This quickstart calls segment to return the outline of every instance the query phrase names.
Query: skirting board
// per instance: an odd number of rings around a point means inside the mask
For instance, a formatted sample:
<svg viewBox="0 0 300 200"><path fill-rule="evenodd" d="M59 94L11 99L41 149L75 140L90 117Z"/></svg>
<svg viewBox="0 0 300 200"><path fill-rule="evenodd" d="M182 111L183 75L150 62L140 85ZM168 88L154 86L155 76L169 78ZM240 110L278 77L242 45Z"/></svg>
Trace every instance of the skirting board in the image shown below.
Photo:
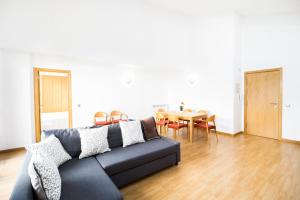
<svg viewBox="0 0 300 200"><path fill-rule="evenodd" d="M219 131L217 131L217 134L229 136L234 137L238 135L243 133L243 131L238 132L233 134Z"/></svg>
<svg viewBox="0 0 300 200"><path fill-rule="evenodd" d="M232 134L224 132L217 131L218 134L223 135L234 137L245 132L242 131L234 134ZM300 141L296 140L292 140L288 139L281 138L283 139L279 139L280 141L290 143L296 144L300 145ZM258 137L260 137L259 135Z"/></svg>
<svg viewBox="0 0 300 200"><path fill-rule="evenodd" d="M281 139L281 141L289 143L297 144L300 145L300 141L287 139L282 138L284 139Z"/></svg>

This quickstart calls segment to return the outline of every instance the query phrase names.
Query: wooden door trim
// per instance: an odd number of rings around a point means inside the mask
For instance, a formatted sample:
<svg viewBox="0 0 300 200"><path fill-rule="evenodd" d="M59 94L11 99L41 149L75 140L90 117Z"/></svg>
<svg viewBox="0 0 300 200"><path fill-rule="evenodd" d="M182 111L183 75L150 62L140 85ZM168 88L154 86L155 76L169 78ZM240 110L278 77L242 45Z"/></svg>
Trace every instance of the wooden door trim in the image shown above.
<svg viewBox="0 0 300 200"><path fill-rule="evenodd" d="M41 139L41 130L40 111L40 90L39 85L40 87L39 73L42 72L47 72L64 73L68 74L69 86L68 100L69 126L71 129L72 125L72 92L71 75L71 71L69 70L45 69L47 68L33 68L34 78L34 103L35 123L35 138L36 142L39 142Z"/></svg>
<svg viewBox="0 0 300 200"><path fill-rule="evenodd" d="M282 67L278 67L278 68L265 69L261 70L247 71L244 73L244 131L247 135L247 75L250 74L261 73L270 72L274 72L278 71L280 75L279 74L280 78L279 96L278 109L278 135L279 133L278 138L280 140L282 140L282 89L283 91L282 80L283 69Z"/></svg>

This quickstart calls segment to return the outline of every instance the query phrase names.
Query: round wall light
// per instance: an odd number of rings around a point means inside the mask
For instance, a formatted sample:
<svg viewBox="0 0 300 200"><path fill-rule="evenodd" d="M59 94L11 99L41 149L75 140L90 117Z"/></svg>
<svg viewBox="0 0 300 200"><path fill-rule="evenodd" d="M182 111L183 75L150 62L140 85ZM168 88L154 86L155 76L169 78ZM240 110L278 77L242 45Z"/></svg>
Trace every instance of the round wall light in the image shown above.
<svg viewBox="0 0 300 200"><path fill-rule="evenodd" d="M192 87L194 87L199 81L199 75L196 73L189 73L186 78L187 84Z"/></svg>
<svg viewBox="0 0 300 200"><path fill-rule="evenodd" d="M133 85L134 81L134 73L131 71L127 71L123 73L121 77L121 81L123 85L129 87Z"/></svg>

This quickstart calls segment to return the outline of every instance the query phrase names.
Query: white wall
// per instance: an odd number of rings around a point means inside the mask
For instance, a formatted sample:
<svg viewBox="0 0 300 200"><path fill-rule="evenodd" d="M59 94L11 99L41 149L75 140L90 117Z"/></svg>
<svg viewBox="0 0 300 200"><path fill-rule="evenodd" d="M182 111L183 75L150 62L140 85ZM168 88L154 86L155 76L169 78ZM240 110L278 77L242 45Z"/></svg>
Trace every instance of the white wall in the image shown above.
<svg viewBox="0 0 300 200"><path fill-rule="evenodd" d="M137 118L152 115L152 104L167 104L167 95L164 91L165 80L164 73L155 69L165 68L180 65L186 60L186 35L183 17L145 4L137 0L123 1L119 0L89 1L90 2L68 0L58 1L46 1L42 2L37 0L22 1L12 0L2 0L0 4L0 47L2 54L1 73L0 78L1 86L0 90L1 98L0 150L10 148L20 147L33 141L34 130L33 117L33 86L32 67L40 67L72 70L73 98L73 123L74 127L90 125L95 111L102 110L107 112L113 109L119 109L129 114L130 117ZM135 72L135 84L129 88L122 85L119 80L126 68L119 66L125 64L130 64L137 67L130 70ZM155 88L159 88L163 92L158 92ZM113 77L117 81L110 81Z"/></svg>
<svg viewBox="0 0 300 200"><path fill-rule="evenodd" d="M185 16L154 7L137 0L122 1L118 0L90 1L88 2L67 0L42 2L37 0L22 1L12 0L2 0L0 4L0 84L0 150L22 146L33 141L34 132L33 115L33 88L32 67L41 67L72 70L73 98L73 116L74 126L83 126L90 125L93 113L97 110L109 111L116 108L128 113L133 119L152 114L151 105L169 103L172 109L177 109L181 101L185 102L187 107L198 109L206 109L217 115L218 131L234 133L243 130L243 98L238 93L238 87L243 93L243 71L280 66L284 67L284 105L291 105L291 108L284 107L283 116L283 138L300 140L299 129L295 125L300 108L298 92L292 91L300 85L297 74L299 66L299 49L300 21L299 15L277 16L263 16L242 18L234 14L225 14L221 16L207 17ZM124 87L119 80L125 70L134 71L136 79L132 87ZM199 74L199 83L193 88L186 83L186 76L191 73ZM135 68L129 69L119 64L133 64ZM117 81L112 82L113 76Z"/></svg>
<svg viewBox="0 0 300 200"><path fill-rule="evenodd" d="M207 110L211 113L216 114L217 130L232 134L240 131L240 127L235 126L235 108L239 108L238 102L234 101L237 97L234 95L236 78L234 73L236 68L236 37L238 25L236 15L221 16L204 18L192 18L189 45L190 43L190 55L187 66L183 66L181 70L174 70L168 73L169 86L168 91L169 97L169 101L172 107L177 109L181 101L185 101L186 107L197 109L203 109ZM186 81L186 77L190 73L198 74L199 78L199 83L193 87L189 86Z"/></svg>
<svg viewBox="0 0 300 200"><path fill-rule="evenodd" d="M1 72L0 76L1 84L0 92L1 96L1 114L0 139L0 150L19 147L21 145L30 143L32 139L32 103L32 87L31 80L32 82L30 67L30 56L20 53L16 53L12 54L8 52L1 51L2 58L1 67Z"/></svg>
<svg viewBox="0 0 300 200"><path fill-rule="evenodd" d="M243 19L242 48L242 63L243 71L247 71L279 67L283 67L283 106L282 137L288 139L300 141L300 128L298 125L300 109L300 95L298 91L300 84L299 74L300 70L300 14L295 14L293 15L249 17Z"/></svg>
<svg viewBox="0 0 300 200"><path fill-rule="evenodd" d="M2 51L0 51L0 141L4 139L1 139L5 137L4 134L3 129L4 131L4 115L2 113L4 112L3 108L4 110L4 100L3 96L4 92L4 83L3 74L4 70L3 66L2 62L3 64L3 60L2 57L3 59Z"/></svg>
<svg viewBox="0 0 300 200"><path fill-rule="evenodd" d="M91 126L93 121L93 116L96 111L104 111L109 112L114 109L120 110L128 114L130 118L143 118L154 115L152 105L167 103L167 94L163 92L156 92L155 88L159 88L163 91L165 91L164 85L167 85L161 71L146 69L122 67L110 66L105 66L97 63L52 56L46 56L38 54L32 54L1 49L1 74L0 81L5 83L1 85L1 109L0 150L10 148L19 147L30 143L34 140L33 93L33 66L38 67L45 67L59 69L68 69L72 71L72 89L73 111L73 126L78 127ZM122 84L121 79L123 72L131 71L135 76L133 85L129 87Z"/></svg>
<svg viewBox="0 0 300 200"><path fill-rule="evenodd" d="M153 88L163 88L166 84L165 80L159 70L144 69L137 66L136 68L113 66L109 66L90 62L76 61L68 59L46 56L37 55L33 57L33 65L43 67L49 66L56 69L70 69L72 72L72 86L74 125L77 127L90 125L92 122L92 118L95 111L105 111L109 112L113 109L119 109L126 113L133 118L141 118L153 114L152 105L166 103L167 99L167 94L160 94L153 90ZM122 75L128 71L133 72L135 77L133 85L129 87L122 84ZM77 107L79 103L81 106Z"/></svg>
<svg viewBox="0 0 300 200"><path fill-rule="evenodd" d="M20 106L21 114L16 116L16 112L5 112L4 124L8 124L14 121L22 121L26 127L9 130L10 126L3 126L1 133L5 139L1 140L0 149L19 147L34 140L33 110L32 73L32 66L41 67L72 70L73 98L73 123L74 127L91 125L93 113L98 110L110 111L117 108L127 113L134 118L140 118L152 114L152 105L169 103L172 109L177 109L180 102L185 101L187 107L206 109L217 115L218 130L230 133L238 132L235 126L235 101L234 92L235 78L234 74L236 58L235 53L236 16L232 15L201 19L191 19L187 17L181 17L179 25L177 16L170 15L174 17L163 18L156 23L160 26L166 26L162 33L154 31L159 37L151 39L151 44L147 42L148 48L153 48L152 44L157 45L163 40L168 41L160 44L161 49L154 47L153 51L159 51L160 60L148 52L136 50L137 60L141 59L140 56L145 56L143 61L147 63L149 55L156 62L150 62L154 70L142 65L135 65L134 71L136 79L134 85L129 88L122 85L119 80L122 73L127 70L114 63L124 64L118 55L113 54L109 55L115 58L115 62L90 61L85 58L74 58L77 56L59 56L51 54L51 50L46 48L50 53L46 54L36 52L32 53L21 51L10 50L6 48L2 50L5 63L1 66L12 73L3 76L7 85L16 86L13 74L17 76L22 76L19 90L25 93L23 98L15 98L10 95L11 89L6 89L2 92L5 102L14 102ZM193 88L187 85L186 76L190 71L198 73L201 81ZM191 67L178 70L178 66L185 66L187 62ZM13 40L2 44L14 47ZM179 60L184 57L188 58L184 64ZM11 141L7 137L7 131L10 131ZM114 76L117 81L110 81ZM172 27L168 24L173 20ZM182 58L181 51L185 52ZM124 44L120 44L124 49ZM177 51L172 49L182 49ZM18 140L13 139L18 136Z"/></svg>

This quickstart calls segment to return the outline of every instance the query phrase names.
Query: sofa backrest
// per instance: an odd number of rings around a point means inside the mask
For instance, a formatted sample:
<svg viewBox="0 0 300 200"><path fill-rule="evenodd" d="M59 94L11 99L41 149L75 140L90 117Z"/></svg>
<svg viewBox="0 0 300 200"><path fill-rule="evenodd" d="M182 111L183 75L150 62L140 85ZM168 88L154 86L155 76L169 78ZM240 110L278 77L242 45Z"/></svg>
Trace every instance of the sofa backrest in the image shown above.
<svg viewBox="0 0 300 200"><path fill-rule="evenodd" d="M112 148L123 146L122 136L121 129L119 125L120 124L111 124L113 125L109 125L108 132L108 139L109 147Z"/></svg>
<svg viewBox="0 0 300 200"><path fill-rule="evenodd" d="M70 128L72 129L59 129L47 130L43 131L42 136L42 138L46 138L50 136L50 135L54 135L58 138L65 149L72 157L77 157L80 155L81 151L81 144L78 129L74 128ZM114 148L119 147L123 145L122 138L121 130L119 124L111 124L113 125L109 125L108 132L108 140L109 146L110 148Z"/></svg>
<svg viewBox="0 0 300 200"><path fill-rule="evenodd" d="M58 138L65 149L72 157L77 157L80 155L81 151L81 143L79 133L77 129L73 128L71 129L59 129L47 130L43 131L42 135L42 139L45 138L49 137L50 135L54 135Z"/></svg>

